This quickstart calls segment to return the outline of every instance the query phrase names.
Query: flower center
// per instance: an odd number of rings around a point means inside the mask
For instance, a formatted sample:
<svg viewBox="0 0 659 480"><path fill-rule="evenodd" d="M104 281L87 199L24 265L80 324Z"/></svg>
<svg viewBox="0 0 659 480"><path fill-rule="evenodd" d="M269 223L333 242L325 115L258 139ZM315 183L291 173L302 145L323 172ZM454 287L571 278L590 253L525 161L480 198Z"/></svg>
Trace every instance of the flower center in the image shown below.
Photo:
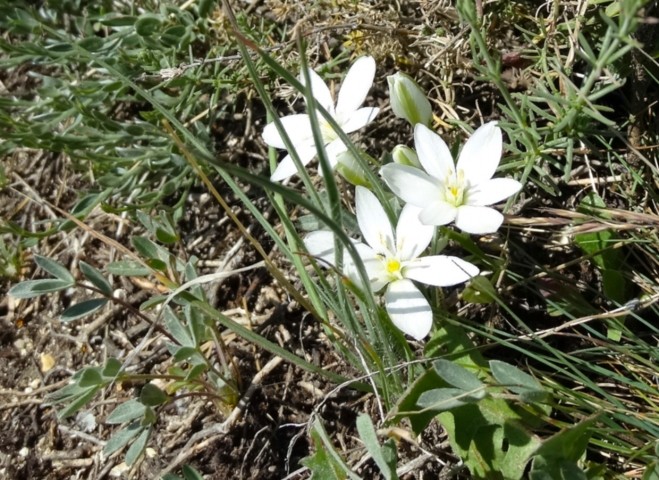
<svg viewBox="0 0 659 480"><path fill-rule="evenodd" d="M400 270L401 266L400 262L396 259L390 259L388 260L387 261L387 270L390 274L394 274Z"/></svg>
<svg viewBox="0 0 659 480"><path fill-rule="evenodd" d="M389 257L385 259L385 267L387 272L392 280L399 280L403 278L402 271L402 264L397 258L393 257Z"/></svg>
<svg viewBox="0 0 659 480"><path fill-rule="evenodd" d="M467 182L465 182L464 173L461 169L457 173L451 172L447 174L445 183L446 187L445 196L445 201L457 207L464 204L466 199L465 195L467 187Z"/></svg>
<svg viewBox="0 0 659 480"><path fill-rule="evenodd" d="M323 139L326 144L331 142L337 138L337 135L333 128L330 126L328 122L323 119L320 124L320 128Z"/></svg>
<svg viewBox="0 0 659 480"><path fill-rule="evenodd" d="M317 116L321 133L325 146L338 138L338 134L336 132L323 116L319 112ZM333 117L335 121L339 122L339 119L337 117Z"/></svg>

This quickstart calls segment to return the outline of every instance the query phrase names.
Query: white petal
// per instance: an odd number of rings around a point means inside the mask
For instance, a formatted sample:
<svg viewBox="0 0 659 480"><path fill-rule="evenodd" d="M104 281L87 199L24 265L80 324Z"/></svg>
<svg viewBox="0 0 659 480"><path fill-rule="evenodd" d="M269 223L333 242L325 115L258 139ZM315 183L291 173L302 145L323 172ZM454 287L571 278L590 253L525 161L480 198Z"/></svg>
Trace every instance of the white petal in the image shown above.
<svg viewBox="0 0 659 480"><path fill-rule="evenodd" d="M308 114L296 114L280 118L284 129L288 135L290 140L294 145L308 143L312 143L312 132ZM262 136L265 142L271 147L284 149L286 147L273 121L265 126Z"/></svg>
<svg viewBox="0 0 659 480"><path fill-rule="evenodd" d="M313 96L317 103L323 107L334 117L334 103L329 89L320 76L313 70L309 69L309 73L311 81L311 88ZM300 80L303 85L306 85L304 75L300 74ZM320 114L318 118L323 118Z"/></svg>
<svg viewBox="0 0 659 480"><path fill-rule="evenodd" d="M360 242L355 242L354 244L365 267L371 290L374 292L381 290L389 281L389 276L386 270L385 265L381 258L377 255L376 251L365 244ZM344 257L345 271L347 276L356 284L363 288L363 284L355 263L349 253L345 252Z"/></svg>
<svg viewBox="0 0 659 480"><path fill-rule="evenodd" d="M474 265L457 257L438 255L418 258L405 266L403 275L407 278L421 282L430 285L442 287L450 286L465 282L479 273L479 269Z"/></svg>
<svg viewBox="0 0 659 480"><path fill-rule="evenodd" d="M420 162L428 174L444 182L447 176L453 176L455 171L455 165L450 151L448 147L441 137L423 124L416 124L414 133L415 146Z"/></svg>
<svg viewBox="0 0 659 480"><path fill-rule="evenodd" d="M342 128L345 133L350 133L362 128L373 120L379 112L379 108L364 107L352 112L348 115L343 115L337 114L337 116L340 120Z"/></svg>
<svg viewBox="0 0 659 480"><path fill-rule="evenodd" d="M283 158L271 176L270 180L274 182L284 180L296 174L297 174L297 169L292 159L290 154ZM306 165L313 159L317 152L315 145L307 145L296 149L297 153L303 165Z"/></svg>
<svg viewBox="0 0 659 480"><path fill-rule="evenodd" d="M455 223L458 228L465 232L473 234L483 234L496 232L503 222L503 215L492 208L487 207L463 205L458 208Z"/></svg>
<svg viewBox="0 0 659 480"><path fill-rule="evenodd" d="M304 238L304 244L309 254L322 260L319 265L326 267L335 265L334 236L332 232L328 231L320 230L311 233Z"/></svg>
<svg viewBox="0 0 659 480"><path fill-rule="evenodd" d="M460 153L457 165L458 170L462 169L466 178L472 185L492 178L500 162L502 151L502 134L500 129L495 122L490 122L483 125L476 130L468 140Z"/></svg>
<svg viewBox="0 0 659 480"><path fill-rule="evenodd" d="M385 263L378 257L370 257L364 260L364 264L368 275L372 292L376 293L386 286L390 281L390 277L386 269Z"/></svg>
<svg viewBox="0 0 659 480"><path fill-rule="evenodd" d="M339 117L355 111L362 105L372 85L376 69L376 65L372 56L362 57L355 61L349 70L341 86L336 107L336 112Z"/></svg>
<svg viewBox="0 0 659 480"><path fill-rule="evenodd" d="M431 241L435 230L434 226L422 224L419 218L422 209L411 204L406 204L402 210L399 218L396 230L396 250L399 256L402 261L410 260L415 258L419 255L427 248Z"/></svg>
<svg viewBox="0 0 659 480"><path fill-rule="evenodd" d="M422 209L419 218L421 222L426 225L433 225L437 226L441 225L445 225L455 220L457 213L457 208L453 205L440 200L431 203Z"/></svg>
<svg viewBox="0 0 659 480"><path fill-rule="evenodd" d="M405 165L391 163L382 167L380 172L384 180L394 194L401 198L406 202L410 203L419 207L423 207L443 197L442 191L436 179L430 176L423 171L419 169Z"/></svg>
<svg viewBox="0 0 659 480"><path fill-rule="evenodd" d="M356 199L356 212L358 224L366 242L378 253L392 252L394 248L394 238L391 224L386 213L375 195L365 187L357 186L355 195Z"/></svg>
<svg viewBox="0 0 659 480"><path fill-rule="evenodd" d="M326 146L326 152L330 165L334 169L338 162L338 155L346 151L347 151L347 146L343 143L341 139L336 139Z"/></svg>
<svg viewBox="0 0 659 480"><path fill-rule="evenodd" d="M515 194L522 188L522 184L514 179L506 178L497 178L495 179L487 180L469 189L467 193L467 204L475 206L488 206L499 202Z"/></svg>
<svg viewBox="0 0 659 480"><path fill-rule="evenodd" d="M432 326L432 310L427 300L414 284L408 280L401 280L393 282L389 285L384 295L385 303L385 307L394 325L406 334L410 335L417 340L421 340L428 335Z"/></svg>

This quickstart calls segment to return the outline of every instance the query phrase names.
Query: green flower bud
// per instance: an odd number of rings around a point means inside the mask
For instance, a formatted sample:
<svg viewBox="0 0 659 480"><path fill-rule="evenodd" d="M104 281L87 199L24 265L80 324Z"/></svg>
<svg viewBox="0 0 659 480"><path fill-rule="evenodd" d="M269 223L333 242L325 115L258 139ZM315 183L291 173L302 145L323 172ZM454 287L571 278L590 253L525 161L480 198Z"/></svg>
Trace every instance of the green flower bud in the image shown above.
<svg viewBox="0 0 659 480"><path fill-rule="evenodd" d="M422 168L421 164L415 151L409 147L402 145L398 145L393 149L392 154L393 160L394 162L402 165L406 165L418 168Z"/></svg>
<svg viewBox="0 0 659 480"><path fill-rule="evenodd" d="M421 88L408 76L399 72L394 75L387 77L390 93L390 101L392 109L395 115L408 121L413 126L418 123L429 125L432 118L432 111L430 103Z"/></svg>
<svg viewBox="0 0 659 480"><path fill-rule="evenodd" d="M337 160L338 162L336 168L337 172L342 176L350 183L356 186L363 186L370 189L372 184L367 180L366 175L363 169L350 151L346 151L337 155Z"/></svg>

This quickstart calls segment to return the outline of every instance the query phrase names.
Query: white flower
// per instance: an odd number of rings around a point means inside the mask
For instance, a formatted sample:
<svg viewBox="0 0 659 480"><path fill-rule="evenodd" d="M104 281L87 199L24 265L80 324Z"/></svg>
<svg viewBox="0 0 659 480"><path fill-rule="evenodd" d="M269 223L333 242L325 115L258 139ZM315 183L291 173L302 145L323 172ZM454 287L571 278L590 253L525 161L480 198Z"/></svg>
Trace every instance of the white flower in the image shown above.
<svg viewBox="0 0 659 480"><path fill-rule="evenodd" d="M394 232L387 216L374 194L359 185L356 189L356 210L358 224L366 243L354 242L366 269L372 291L377 292L386 287L384 295L385 307L394 325L402 331L418 340L423 339L430 331L433 317L430 305L413 281L441 287L461 283L478 274L480 270L472 264L456 257L442 255L418 257L430 244L435 228L419 222L419 209L409 204L403 208ZM334 237L330 231L317 231L304 238L308 252L329 264L334 264ZM345 272L356 284L362 284L355 265L346 253Z"/></svg>
<svg viewBox="0 0 659 480"><path fill-rule="evenodd" d="M366 107L360 108L372 85L376 67L373 57L360 57L350 68L344 80L335 106L329 89L316 72L309 70L312 93L316 102L328 112L346 134L354 132L372 121L379 112L379 108ZM281 118L282 125L290 139L303 165L308 164L318 152L313 137L309 114L295 114ZM320 113L316 112L328 158L332 168L337 164L336 155L347 150L347 146L341 141L337 134ZM289 153L280 163L271 176L271 181L281 181L297 173L297 169ZM269 145L276 148L287 148L274 123L267 124L263 132L263 139ZM301 83L305 83L304 76L301 74Z"/></svg>
<svg viewBox="0 0 659 480"><path fill-rule="evenodd" d="M417 123L414 134L415 144L419 160L426 172L410 166L395 164L387 164L380 170L385 181L394 193L405 201L422 209L419 217L422 223L428 225L444 225L454 221L456 226L466 232L474 234L491 233L497 231L503 221L503 215L489 206L501 201L518 192L522 187L521 183L513 179L505 178L492 178L500 162L502 150L502 136L500 128L496 126L496 122L489 122L476 130L463 147L456 165L446 144L439 136L423 125Z"/></svg>

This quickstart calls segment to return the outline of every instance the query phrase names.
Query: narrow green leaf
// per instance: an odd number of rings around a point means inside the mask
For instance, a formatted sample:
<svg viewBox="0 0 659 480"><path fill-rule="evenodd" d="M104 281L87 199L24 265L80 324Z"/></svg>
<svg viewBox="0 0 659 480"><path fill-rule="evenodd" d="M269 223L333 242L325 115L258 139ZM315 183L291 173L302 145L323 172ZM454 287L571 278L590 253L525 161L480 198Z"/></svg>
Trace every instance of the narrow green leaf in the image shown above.
<svg viewBox="0 0 659 480"><path fill-rule="evenodd" d="M354 474L335 449L329 437L319 421L315 421L311 431L311 437L313 441L315 449L315 453L303 459L301 463L310 469L313 478L325 480L343 480L347 478L351 480L359 480L358 476Z"/></svg>
<svg viewBox="0 0 659 480"><path fill-rule="evenodd" d="M58 279L67 282L71 284L75 283L75 279L68 269L48 257L44 257L39 255L34 256L35 261L38 266Z"/></svg>
<svg viewBox="0 0 659 480"><path fill-rule="evenodd" d="M539 382L535 378L512 365L498 360L491 360L489 364L493 375L500 384L513 392L519 395L522 400L526 402L540 402L546 399L548 394Z"/></svg>
<svg viewBox="0 0 659 480"><path fill-rule="evenodd" d="M386 480L398 480L395 465L395 459L392 465L386 457L377 438L377 434L371 419L368 415L362 413L358 417L356 421L357 430L361 439Z"/></svg>
<svg viewBox="0 0 659 480"><path fill-rule="evenodd" d="M185 319L186 319L189 331L191 335L195 346L200 345L207 339L206 333L207 329L204 316L200 310L187 305L184 310Z"/></svg>
<svg viewBox="0 0 659 480"><path fill-rule="evenodd" d="M103 456L108 457L125 446L127 444L140 433L143 429L137 421L127 427L116 432L107 442L103 449Z"/></svg>
<svg viewBox="0 0 659 480"><path fill-rule="evenodd" d="M168 296L164 295L157 295L150 298L143 302L140 306L140 311L146 311L151 309L167 300Z"/></svg>
<svg viewBox="0 0 659 480"><path fill-rule="evenodd" d="M150 428L142 431L142 432L129 448L127 452L126 451L125 461L128 466L132 466L135 462L144 451L146 447L147 442L151 432Z"/></svg>
<svg viewBox="0 0 659 480"><path fill-rule="evenodd" d="M120 424L126 422L131 421L143 416L146 410L146 406L135 399L134 399L124 402L126 403L121 404L114 409L106 419L106 423L115 424Z"/></svg>
<svg viewBox="0 0 659 480"><path fill-rule="evenodd" d="M164 261L156 258L152 258L146 260L147 265L153 269L162 272L167 272L168 268L168 264Z"/></svg>
<svg viewBox="0 0 659 480"><path fill-rule="evenodd" d="M485 385L480 381L476 375L463 367L451 361L443 359L439 359L433 363L433 367L439 376L450 385L470 393L474 397L483 398L486 394L485 389Z"/></svg>
<svg viewBox="0 0 659 480"><path fill-rule="evenodd" d="M181 346L194 348L196 346L187 329L170 307L166 307L164 315L165 326L167 330Z"/></svg>
<svg viewBox="0 0 659 480"><path fill-rule="evenodd" d="M48 293L56 292L70 287L74 284L67 281L56 279L41 279L37 280L30 280L14 285L7 293L15 298L23 299L32 298Z"/></svg>
<svg viewBox="0 0 659 480"><path fill-rule="evenodd" d="M605 117L597 110L593 108L585 107L582 110L582 112L598 122L609 127L613 127L617 123Z"/></svg>
<svg viewBox="0 0 659 480"><path fill-rule="evenodd" d="M89 281L104 294L111 297L113 292L111 284L109 283L100 271L84 261L80 261L79 266L81 271L85 277Z"/></svg>
<svg viewBox="0 0 659 480"><path fill-rule="evenodd" d="M162 228L163 227L158 227L155 232L157 240L164 244L173 244L179 241L179 237L176 233L172 232L168 229Z"/></svg>
<svg viewBox="0 0 659 480"><path fill-rule="evenodd" d="M79 217L83 217L93 210L99 203L105 197L96 193L92 194L88 194L86 195L76 203L71 211L71 215ZM76 224L71 222L72 226ZM66 223L70 221L64 222Z"/></svg>
<svg viewBox="0 0 659 480"><path fill-rule="evenodd" d="M131 243L140 254L145 257L149 259L158 259L160 258L158 245L149 239L148 238L136 236L131 238Z"/></svg>
<svg viewBox="0 0 659 480"><path fill-rule="evenodd" d="M106 268L108 272L115 275L128 276L145 276L150 274L151 270L140 263L135 261L125 260L110 263Z"/></svg>
<svg viewBox="0 0 659 480"><path fill-rule="evenodd" d="M88 389L83 393L81 394L67 406L57 414L58 419L62 419L71 416L91 401L91 400L96 394L100 388L100 386L93 386Z"/></svg>
<svg viewBox="0 0 659 480"><path fill-rule="evenodd" d="M97 298L80 302L69 307L62 312L59 319L63 322L69 322L90 314L102 307L108 302L108 299L102 298Z"/></svg>
<svg viewBox="0 0 659 480"><path fill-rule="evenodd" d="M46 400L50 405L60 403L64 403L87 392L88 388L82 388L77 382L69 384L54 392L46 396Z"/></svg>
<svg viewBox="0 0 659 480"><path fill-rule="evenodd" d="M441 412L446 411L472 403L476 403L484 397L474 396L464 390L456 388L439 388L424 392L418 397L417 405L422 408L427 410L431 410L435 412Z"/></svg>

